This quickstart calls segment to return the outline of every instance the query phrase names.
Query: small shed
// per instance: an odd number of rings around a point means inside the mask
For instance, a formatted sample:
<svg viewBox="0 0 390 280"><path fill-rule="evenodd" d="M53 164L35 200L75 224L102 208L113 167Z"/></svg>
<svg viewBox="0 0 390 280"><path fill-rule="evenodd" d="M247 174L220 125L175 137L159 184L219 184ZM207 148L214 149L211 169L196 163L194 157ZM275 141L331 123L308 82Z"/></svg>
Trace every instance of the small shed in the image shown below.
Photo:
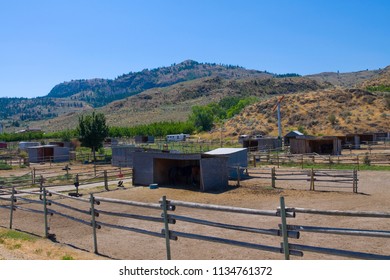
<svg viewBox="0 0 390 280"><path fill-rule="evenodd" d="M150 144L155 142L154 136L142 136L138 135L140 136L135 136L135 143L138 144Z"/></svg>
<svg viewBox="0 0 390 280"><path fill-rule="evenodd" d="M179 186L187 188L199 190L205 192L215 190L221 191L227 188L228 182L227 157L223 157L211 155L199 154L184 154L156 152L134 152L133 157L133 185L149 185L155 183L161 185L171 186L175 187Z"/></svg>
<svg viewBox="0 0 390 280"><path fill-rule="evenodd" d="M27 150L27 148L32 147L40 146L40 143L38 142L25 142L21 141L23 142L19 142L19 149L22 150Z"/></svg>
<svg viewBox="0 0 390 280"><path fill-rule="evenodd" d="M347 134L345 137L345 145L350 147L354 149L360 149L360 145L363 144L371 144L375 141L377 141L377 138L375 133L356 133L352 134Z"/></svg>
<svg viewBox="0 0 390 280"><path fill-rule="evenodd" d="M342 149L341 145L341 141L338 137L334 136L315 137L313 136L299 136L296 138L290 138L290 154L301 154L314 153L326 155L341 155L341 151Z"/></svg>
<svg viewBox="0 0 390 280"><path fill-rule="evenodd" d="M50 162L56 162L69 161L70 157L69 155L70 151L70 148L66 147L61 147L54 145L41 145L39 146L35 146L27 148L28 155L30 164L31 163Z"/></svg>
<svg viewBox="0 0 390 280"><path fill-rule="evenodd" d="M284 136L284 145L290 145L290 139L291 139L295 138L294 139L299 136L304 136L304 134L299 131L295 130L296 131L291 131Z"/></svg>
<svg viewBox="0 0 390 280"><path fill-rule="evenodd" d="M238 176L237 171L237 166L247 168L248 166L248 149L246 148L217 148L217 149L207 152L204 154L211 155L221 156L225 156L228 158L229 178L232 179L237 179ZM240 169L240 177L242 178L244 174L244 169Z"/></svg>
<svg viewBox="0 0 390 280"><path fill-rule="evenodd" d="M251 151L267 151L271 150L280 149L282 146L282 141L276 137L272 137L256 138L248 137L250 138L244 139L242 141L242 146L243 148L247 148Z"/></svg>

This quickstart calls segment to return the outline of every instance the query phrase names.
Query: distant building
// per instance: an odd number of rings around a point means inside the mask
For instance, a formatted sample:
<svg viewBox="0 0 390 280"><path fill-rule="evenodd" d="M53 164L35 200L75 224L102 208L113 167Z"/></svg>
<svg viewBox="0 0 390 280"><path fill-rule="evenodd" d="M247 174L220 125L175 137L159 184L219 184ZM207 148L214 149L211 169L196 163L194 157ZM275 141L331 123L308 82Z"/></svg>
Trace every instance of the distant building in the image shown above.
<svg viewBox="0 0 390 280"><path fill-rule="evenodd" d="M17 131L15 132L17 133L21 133L36 132L43 132L41 128L26 128L28 129L24 129Z"/></svg>
<svg viewBox="0 0 390 280"><path fill-rule="evenodd" d="M290 138L290 154L303 154L314 153L326 155L341 155L342 148L341 144L341 140L337 137L333 136L324 137L304 136L298 136L295 138Z"/></svg>
<svg viewBox="0 0 390 280"><path fill-rule="evenodd" d="M135 143L138 144L151 144L155 142L154 136L135 136Z"/></svg>
<svg viewBox="0 0 390 280"><path fill-rule="evenodd" d="M30 163L51 162L56 162L69 161L70 157L69 152L70 152L70 148L66 147L61 147L54 145L39 145L41 146L36 146L28 147L27 149L29 160Z"/></svg>
<svg viewBox="0 0 390 280"><path fill-rule="evenodd" d="M295 138L294 139L298 136L304 136L304 134L299 131L295 130L296 131L291 131L284 136L284 145L288 146L289 144L290 146L290 139L291 139Z"/></svg>
<svg viewBox="0 0 390 280"><path fill-rule="evenodd" d="M247 137L249 138L242 139L242 148L246 148L250 151L267 151L271 150L280 149L282 146L282 140L276 137L265 137L261 138L255 137L256 138L251 137Z"/></svg>
<svg viewBox="0 0 390 280"><path fill-rule="evenodd" d="M19 142L19 149L22 150L27 150L27 148L36 146L40 146L40 143L38 142L27 142L21 141L23 142Z"/></svg>

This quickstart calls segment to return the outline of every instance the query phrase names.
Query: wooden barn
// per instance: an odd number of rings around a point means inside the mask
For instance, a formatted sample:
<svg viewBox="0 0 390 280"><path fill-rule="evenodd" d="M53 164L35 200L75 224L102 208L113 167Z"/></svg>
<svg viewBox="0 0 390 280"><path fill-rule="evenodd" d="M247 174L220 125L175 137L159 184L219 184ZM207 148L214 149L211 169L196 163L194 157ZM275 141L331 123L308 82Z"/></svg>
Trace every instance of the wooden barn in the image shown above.
<svg viewBox="0 0 390 280"><path fill-rule="evenodd" d="M204 154L183 154L155 152L134 152L133 159L133 185L146 185L155 184L176 187L178 186L186 188L195 189L205 192L210 191L218 191L225 190L228 185L228 158L224 157Z"/></svg>
<svg viewBox="0 0 390 280"><path fill-rule="evenodd" d="M298 137L304 136L304 134L299 131L295 130L297 131L291 131L284 136L284 145L286 145L286 146L290 145L290 140L293 139L297 138Z"/></svg>
<svg viewBox="0 0 390 280"><path fill-rule="evenodd" d="M341 144L341 140L337 137L330 136L326 137L304 136L290 139L290 154L303 154L314 153L326 155L341 155L341 151L342 149Z"/></svg>
<svg viewBox="0 0 390 280"><path fill-rule="evenodd" d="M247 149L251 151L265 151L279 149L282 147L282 141L276 137L273 137L255 138L250 137L246 139L242 139L242 147Z"/></svg>
<svg viewBox="0 0 390 280"><path fill-rule="evenodd" d="M116 146L112 146L112 165L118 167L133 167L133 158L134 152L139 151L144 151L144 149L135 147L134 145L120 145Z"/></svg>
<svg viewBox="0 0 390 280"><path fill-rule="evenodd" d="M27 151L30 163L51 162L56 162L69 161L70 157L70 148L66 147L61 147L54 145L41 145L39 146L35 146L27 148Z"/></svg>
<svg viewBox="0 0 390 280"><path fill-rule="evenodd" d="M135 143L138 144L150 144L155 142L154 136L142 136L138 135L140 136L135 136Z"/></svg>
<svg viewBox="0 0 390 280"><path fill-rule="evenodd" d="M228 158L229 178L232 179L237 179L238 175L237 174L237 166L245 168L249 167L248 166L248 149L246 148L220 148L213 150L205 153L205 154L210 155L226 156ZM244 174L244 169L240 169L240 178L243 178Z"/></svg>

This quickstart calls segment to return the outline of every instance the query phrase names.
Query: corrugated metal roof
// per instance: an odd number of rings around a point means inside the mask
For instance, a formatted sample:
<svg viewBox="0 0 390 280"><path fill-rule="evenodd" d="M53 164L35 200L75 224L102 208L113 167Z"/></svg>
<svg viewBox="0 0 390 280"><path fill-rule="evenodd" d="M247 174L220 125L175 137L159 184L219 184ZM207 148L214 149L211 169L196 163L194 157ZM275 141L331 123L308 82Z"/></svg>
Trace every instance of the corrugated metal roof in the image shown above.
<svg viewBox="0 0 390 280"><path fill-rule="evenodd" d="M217 148L217 149L207 152L205 152L205 154L216 155L223 155L236 153L245 150L247 150L247 148Z"/></svg>

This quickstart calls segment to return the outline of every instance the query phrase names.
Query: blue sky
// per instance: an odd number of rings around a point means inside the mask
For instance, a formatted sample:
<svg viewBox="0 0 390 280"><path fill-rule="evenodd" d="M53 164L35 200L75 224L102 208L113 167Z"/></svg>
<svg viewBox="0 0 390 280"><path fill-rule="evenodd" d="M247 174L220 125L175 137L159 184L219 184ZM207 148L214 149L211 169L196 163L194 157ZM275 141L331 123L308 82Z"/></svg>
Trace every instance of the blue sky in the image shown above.
<svg viewBox="0 0 390 280"><path fill-rule="evenodd" d="M331 71L345 72L383 68L390 64L390 1L357 1L347 0L309 1L297 0L293 1L199 0L112 0L108 1L58 0L10 1L0 0L0 97L33 97L46 95L56 84L74 79L105 78L114 79L121 74L170 65L188 59L204 62L238 65L250 69L265 70L276 73L298 73L302 75Z"/></svg>

